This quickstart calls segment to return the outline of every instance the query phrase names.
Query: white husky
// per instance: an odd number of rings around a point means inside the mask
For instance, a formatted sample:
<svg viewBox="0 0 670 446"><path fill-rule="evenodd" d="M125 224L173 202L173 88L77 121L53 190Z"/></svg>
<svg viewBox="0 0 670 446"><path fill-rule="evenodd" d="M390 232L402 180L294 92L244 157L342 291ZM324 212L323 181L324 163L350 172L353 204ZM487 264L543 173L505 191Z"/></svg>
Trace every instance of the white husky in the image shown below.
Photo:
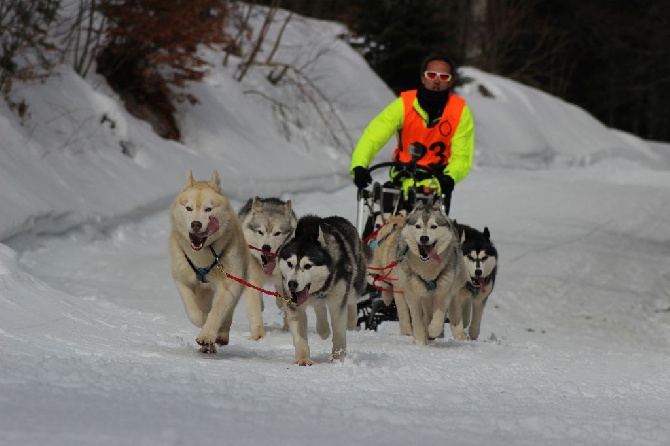
<svg viewBox="0 0 670 446"><path fill-rule="evenodd" d="M195 326L203 328L196 339L202 353L216 353L215 343L227 346L234 310L245 288L242 284L230 279L226 273L244 280L247 276L250 254L236 214L222 189L217 171L213 172L210 181L194 181L192 173L189 169L185 188L175 198L170 208L171 233L169 240L169 254L172 275L183 302L188 318Z"/></svg>

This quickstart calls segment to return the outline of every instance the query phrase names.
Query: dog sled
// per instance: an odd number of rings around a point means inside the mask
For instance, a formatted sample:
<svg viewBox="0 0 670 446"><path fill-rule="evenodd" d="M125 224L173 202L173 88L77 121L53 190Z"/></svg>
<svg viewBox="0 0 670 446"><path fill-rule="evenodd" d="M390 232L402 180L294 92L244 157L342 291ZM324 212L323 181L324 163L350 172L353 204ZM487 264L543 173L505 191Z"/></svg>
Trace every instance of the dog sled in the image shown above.
<svg viewBox="0 0 670 446"><path fill-rule="evenodd" d="M417 181L433 178L438 183L439 173L428 167L418 165L418 161L426 152L425 145L415 144L408 149L412 159L409 163L394 162L383 162L368 167L369 172L385 168L393 173L393 180L384 183L374 182L367 188L359 189L357 196L357 208L356 227L364 243L368 244L373 251L384 240L378 239L377 235L391 216L406 215L420 202L432 205L438 200L446 214L449 212L451 194L438 194L438 188L410 186L404 194L401 185L403 180L407 178ZM376 282L384 272L369 269L368 273L373 279L357 302L358 319L356 325L362 329L377 331L379 325L385 321L398 321L397 309L394 302L386 306L381 296L383 288Z"/></svg>

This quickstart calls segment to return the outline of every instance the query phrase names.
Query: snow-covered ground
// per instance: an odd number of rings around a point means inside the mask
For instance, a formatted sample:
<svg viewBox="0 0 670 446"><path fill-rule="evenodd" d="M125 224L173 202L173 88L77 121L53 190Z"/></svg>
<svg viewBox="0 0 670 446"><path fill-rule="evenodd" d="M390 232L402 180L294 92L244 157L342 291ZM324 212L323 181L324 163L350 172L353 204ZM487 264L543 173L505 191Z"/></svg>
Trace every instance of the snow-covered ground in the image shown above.
<svg viewBox="0 0 670 446"><path fill-rule="evenodd" d="M303 102L297 109L302 126L291 127L291 138L266 102L243 91L254 89L287 99L291 91L270 89L259 68L239 85L232 78L233 65L227 69L218 65L204 84L192 87L202 102L192 110L184 106L180 118L185 130L184 144L166 142L152 134L147 124L132 119L98 78L79 79L66 68L45 84L19 89L15 96L28 102L30 115L23 122L0 104L0 433L0 444L260 445L424 444L505 445L664 445L670 441L667 410L670 393L670 145L651 143L605 128L580 109L535 90L467 67L462 73L473 80L458 91L471 105L477 126L476 166L470 176L456 187L451 217L476 227L488 226L500 254L499 278L485 312L478 342L441 339L421 348L398 334L397 323L384 322L378 332L362 331L348 334L348 355L344 363L329 364L330 340L321 341L310 322L309 338L315 366L294 366L291 335L280 330L281 318L270 296L265 297L266 338L250 341L244 305L237 307L229 346L210 356L199 355L194 340L199 330L188 322L169 272L167 257L168 204L184 183L187 169L207 180L215 167L237 208L254 194L292 199L298 214L341 215L355 220L355 190L346 174L349 158L335 143L320 132L319 121ZM292 58L329 48L311 69L355 140L369 119L394 97L347 45L333 38L342 30L335 24L298 19L288 29L279 57ZM117 122L114 130L99 121L105 113ZM123 155L119 142L133 149ZM482 86L496 97L481 96Z"/></svg>

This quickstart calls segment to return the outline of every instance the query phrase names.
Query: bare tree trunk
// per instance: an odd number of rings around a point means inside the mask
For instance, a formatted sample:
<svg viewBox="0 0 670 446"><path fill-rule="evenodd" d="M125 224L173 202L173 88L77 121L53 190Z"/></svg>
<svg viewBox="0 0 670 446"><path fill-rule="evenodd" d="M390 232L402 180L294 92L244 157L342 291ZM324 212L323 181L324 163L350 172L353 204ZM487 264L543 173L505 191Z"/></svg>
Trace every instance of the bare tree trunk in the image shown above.
<svg viewBox="0 0 670 446"><path fill-rule="evenodd" d="M488 40L488 28L490 25L488 21L488 14L489 4L488 0L470 0L469 5L467 27L465 34L465 62L472 65L481 66L482 59L486 57L483 52Z"/></svg>
<svg viewBox="0 0 670 446"><path fill-rule="evenodd" d="M249 68L254 62L257 54L259 53L268 31L273 22L276 11L282 0L273 0L260 31L253 48L250 53L241 64L238 70L238 74L236 78L238 82L244 78Z"/></svg>
<svg viewBox="0 0 670 446"><path fill-rule="evenodd" d="M80 0L76 18L72 24L68 32L64 37L65 49L64 53L71 51L73 58L73 69L82 77L87 74L95 58L103 34L105 23L104 16L99 15L99 25L95 27L96 10L101 0Z"/></svg>
<svg viewBox="0 0 670 446"><path fill-rule="evenodd" d="M285 30L293 15L293 12L290 12L283 23L279 33L271 51L266 59L266 64L270 64L279 46ZM287 71L287 67L282 67L281 69L270 72L267 77L268 81L275 85L283 78Z"/></svg>
<svg viewBox="0 0 670 446"><path fill-rule="evenodd" d="M229 44L226 48L226 54L223 61L223 66L227 66L229 56L233 50L241 45L241 41L244 34L248 28L249 21L256 2L257 1L253 0L246 5L246 12L244 18L239 26L237 35L235 37Z"/></svg>
<svg viewBox="0 0 670 446"><path fill-rule="evenodd" d="M270 63L279 46L284 32L293 15L293 12L289 12L281 28L273 46L271 50L266 59L266 63Z"/></svg>

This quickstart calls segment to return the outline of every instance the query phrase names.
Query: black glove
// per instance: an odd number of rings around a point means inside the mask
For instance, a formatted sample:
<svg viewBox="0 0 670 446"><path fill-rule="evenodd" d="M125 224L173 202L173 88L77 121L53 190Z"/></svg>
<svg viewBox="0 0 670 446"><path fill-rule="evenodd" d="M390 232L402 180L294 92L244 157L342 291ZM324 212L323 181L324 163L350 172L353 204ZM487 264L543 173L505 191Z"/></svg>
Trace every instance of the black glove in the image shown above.
<svg viewBox="0 0 670 446"><path fill-rule="evenodd" d="M354 176L353 180L358 189L362 189L367 187L372 182L372 178L370 173L366 167L358 166L353 169Z"/></svg>
<svg viewBox="0 0 670 446"><path fill-rule="evenodd" d="M441 193L444 194L450 193L454 188L455 183L452 177L445 173L441 174L443 175L439 175L438 180L441 189Z"/></svg>

